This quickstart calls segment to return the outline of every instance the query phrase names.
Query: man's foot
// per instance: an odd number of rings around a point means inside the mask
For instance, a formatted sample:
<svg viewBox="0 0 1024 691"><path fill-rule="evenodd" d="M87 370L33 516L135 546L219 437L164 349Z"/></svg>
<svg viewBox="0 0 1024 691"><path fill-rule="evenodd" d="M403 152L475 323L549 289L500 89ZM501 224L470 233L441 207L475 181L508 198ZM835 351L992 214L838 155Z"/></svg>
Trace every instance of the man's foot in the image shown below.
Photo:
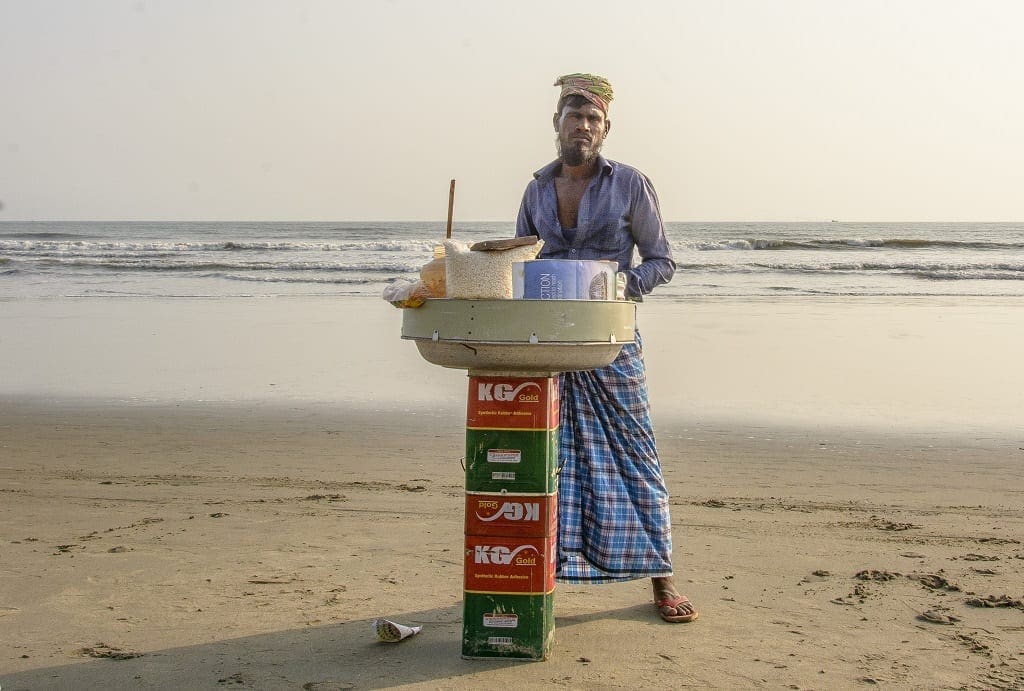
<svg viewBox="0 0 1024 691"><path fill-rule="evenodd" d="M654 598L659 614L664 621L672 623L685 623L690 622L698 618L698 613L693 605L686 596L679 594L675 587L673 577L662 577L660 578L652 578L652 583L654 590Z"/></svg>

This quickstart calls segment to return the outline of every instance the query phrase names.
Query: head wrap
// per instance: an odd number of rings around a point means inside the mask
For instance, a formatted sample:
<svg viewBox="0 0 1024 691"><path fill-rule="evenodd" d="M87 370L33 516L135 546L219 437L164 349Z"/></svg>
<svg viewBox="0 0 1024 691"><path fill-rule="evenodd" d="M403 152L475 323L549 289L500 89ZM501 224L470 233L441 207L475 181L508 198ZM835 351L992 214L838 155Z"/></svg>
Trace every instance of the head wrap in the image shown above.
<svg viewBox="0 0 1024 691"><path fill-rule="evenodd" d="M613 90L608 80L600 76L583 73L575 73L558 77L553 86L561 86L561 91L558 103L559 112L566 98L572 95L580 95L599 108L607 115L609 104L613 99Z"/></svg>

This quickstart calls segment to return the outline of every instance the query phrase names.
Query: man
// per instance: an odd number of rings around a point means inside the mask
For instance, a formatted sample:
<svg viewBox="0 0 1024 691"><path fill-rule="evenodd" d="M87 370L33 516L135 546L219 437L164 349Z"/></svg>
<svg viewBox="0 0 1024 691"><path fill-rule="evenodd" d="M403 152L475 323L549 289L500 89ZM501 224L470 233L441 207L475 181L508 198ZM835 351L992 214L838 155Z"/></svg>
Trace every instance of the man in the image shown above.
<svg viewBox="0 0 1024 691"><path fill-rule="evenodd" d="M666 486L661 472L649 412L641 339L637 332L635 344L626 344L613 364L597 370L565 373L561 378L559 521L557 579L568 583L603 583L651 577L658 614L667 622L691 622L699 616L692 603L675 589L671 561L671 524ZM665 235L656 194L649 180L636 169L604 158L600 152L611 125L607 110L614 93L607 79L590 74L570 74L555 80L561 91L553 121L557 137L558 159L537 172L525 191L517 222L517 236L535 235L544 240L541 258L615 260L627 277L626 297L637 300L672 278L676 267ZM640 254L641 262L633 267L634 248Z"/></svg>

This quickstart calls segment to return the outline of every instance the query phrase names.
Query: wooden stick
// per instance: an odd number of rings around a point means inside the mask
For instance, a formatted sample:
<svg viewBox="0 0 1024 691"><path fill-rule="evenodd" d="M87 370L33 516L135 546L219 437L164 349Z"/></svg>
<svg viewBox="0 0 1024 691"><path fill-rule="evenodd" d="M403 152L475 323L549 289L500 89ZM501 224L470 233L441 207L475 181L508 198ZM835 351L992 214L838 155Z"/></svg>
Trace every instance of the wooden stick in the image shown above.
<svg viewBox="0 0 1024 691"><path fill-rule="evenodd" d="M453 212L456 179L451 179L450 186L447 221L446 238L451 239L452 228Z"/></svg>

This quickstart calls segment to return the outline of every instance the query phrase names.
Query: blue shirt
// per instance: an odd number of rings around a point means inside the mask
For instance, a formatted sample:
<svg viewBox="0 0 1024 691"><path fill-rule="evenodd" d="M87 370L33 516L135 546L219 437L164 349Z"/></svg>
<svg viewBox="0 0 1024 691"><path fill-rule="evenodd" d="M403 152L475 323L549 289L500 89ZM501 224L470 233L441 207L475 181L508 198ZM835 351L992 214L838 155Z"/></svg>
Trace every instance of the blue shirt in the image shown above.
<svg viewBox="0 0 1024 691"><path fill-rule="evenodd" d="M616 261L627 277L626 297L639 300L657 286L669 282L674 274L676 266L666 237L656 194L650 180L635 168L597 156L597 173L590 181L580 203L576 229L563 230L558 218L555 178L560 171L561 161L556 160L535 173L525 191L517 219L517 236L536 235L545 242L539 257L544 258ZM634 265L634 249L641 260Z"/></svg>

